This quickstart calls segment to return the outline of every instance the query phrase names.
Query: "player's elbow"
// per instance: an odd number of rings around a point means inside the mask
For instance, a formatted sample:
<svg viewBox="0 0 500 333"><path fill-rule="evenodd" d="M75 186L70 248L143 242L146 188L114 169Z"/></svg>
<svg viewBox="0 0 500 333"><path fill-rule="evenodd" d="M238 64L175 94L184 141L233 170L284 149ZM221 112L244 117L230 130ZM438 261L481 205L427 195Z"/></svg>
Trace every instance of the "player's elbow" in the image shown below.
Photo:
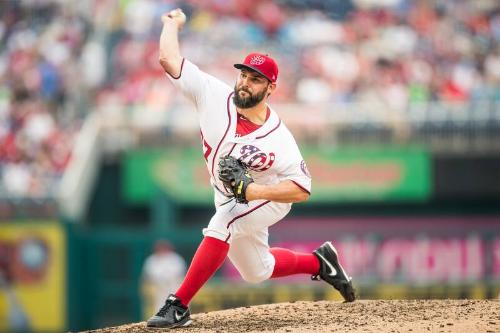
<svg viewBox="0 0 500 333"><path fill-rule="evenodd" d="M182 69L182 65L183 59L179 56L174 56L160 55L159 60L159 62L164 71L174 77L179 77Z"/></svg>
<svg viewBox="0 0 500 333"><path fill-rule="evenodd" d="M296 202L304 202L308 200L310 196L310 194L308 192L302 191L298 193L297 194L295 203Z"/></svg>
<svg viewBox="0 0 500 333"><path fill-rule="evenodd" d="M164 70L164 71L169 72L169 71L171 68L172 67L171 62L168 58L163 56L164 57L159 57L159 63Z"/></svg>

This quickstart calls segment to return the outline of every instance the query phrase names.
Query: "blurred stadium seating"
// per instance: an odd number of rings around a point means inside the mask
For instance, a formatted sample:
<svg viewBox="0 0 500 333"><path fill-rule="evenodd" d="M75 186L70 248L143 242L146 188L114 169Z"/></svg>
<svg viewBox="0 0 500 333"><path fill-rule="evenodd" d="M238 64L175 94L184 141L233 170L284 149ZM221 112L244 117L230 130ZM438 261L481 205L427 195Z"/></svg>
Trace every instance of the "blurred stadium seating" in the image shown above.
<svg viewBox="0 0 500 333"><path fill-rule="evenodd" d="M248 51L257 49L270 53L278 59L281 68L279 88L272 101L294 129L304 109L315 115L298 136L314 133L323 141L333 139L339 143L416 141L431 145L437 140L437 147L455 147L461 149L498 147L500 84L500 20L494 1L450 1L444 2L414 1L298 1L162 1L138 0L125 2L107 1L88 1L78 5L68 1L2 1L0 76L2 82L0 124L0 192L3 196L26 197L54 196L57 182L67 165L76 134L89 110L101 112L108 126L140 129L140 133L156 130L161 133L197 131L183 112L184 102L165 81L163 73L157 63L157 42L162 12L182 6L190 18L182 37L183 54L204 69L232 84L235 74L231 64L242 58Z"/></svg>

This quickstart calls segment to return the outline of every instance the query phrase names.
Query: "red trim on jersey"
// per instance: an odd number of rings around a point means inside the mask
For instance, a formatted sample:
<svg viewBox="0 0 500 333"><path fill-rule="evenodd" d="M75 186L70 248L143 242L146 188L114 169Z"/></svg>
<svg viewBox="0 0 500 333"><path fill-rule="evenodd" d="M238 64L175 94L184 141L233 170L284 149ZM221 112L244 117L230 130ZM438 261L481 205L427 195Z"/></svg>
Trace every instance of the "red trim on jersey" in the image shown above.
<svg viewBox="0 0 500 333"><path fill-rule="evenodd" d="M274 131L281 125L281 120L280 118L279 122L276 127L271 130L267 133L261 136L255 138L257 139L261 139L272 133Z"/></svg>
<svg viewBox="0 0 500 333"><path fill-rule="evenodd" d="M263 126L259 125L252 122L251 121L240 114L238 114L237 120L236 133L240 136L244 136L253 132ZM270 111L269 106L266 111L266 118L265 120L267 121L270 115Z"/></svg>
<svg viewBox="0 0 500 333"><path fill-rule="evenodd" d="M256 210L261 207L269 203L271 201L266 201L262 203L248 211L241 214L233 218L227 225L227 229L229 229L230 225L236 221L236 220L245 216ZM230 232L229 234L225 241L227 242L231 235Z"/></svg>
<svg viewBox="0 0 500 333"><path fill-rule="evenodd" d="M228 154L228 156L231 155L232 152L237 144L235 143L234 143Z"/></svg>
<svg viewBox="0 0 500 333"><path fill-rule="evenodd" d="M231 151L230 149L229 154L227 154L228 156L231 155L232 151L233 152L234 147L236 147L236 143L231 147Z"/></svg>
<svg viewBox="0 0 500 333"><path fill-rule="evenodd" d="M309 191L301 185L295 181L291 180L296 185L305 192L309 194L310 196L311 192Z"/></svg>
<svg viewBox="0 0 500 333"><path fill-rule="evenodd" d="M228 97L227 100L227 105L228 121L228 125L224 134L218 144L212 160L212 167L211 169L212 175L215 179L214 172L214 167L215 159L219 150L220 147L228 132L231 125L230 103L231 96L235 93L233 92L231 92Z"/></svg>
<svg viewBox="0 0 500 333"><path fill-rule="evenodd" d="M184 64L185 58L182 59L182 60L180 72L178 76L176 77L172 76L170 73L166 72L169 76L171 76L172 79L176 79L176 80L180 78L181 77Z"/></svg>

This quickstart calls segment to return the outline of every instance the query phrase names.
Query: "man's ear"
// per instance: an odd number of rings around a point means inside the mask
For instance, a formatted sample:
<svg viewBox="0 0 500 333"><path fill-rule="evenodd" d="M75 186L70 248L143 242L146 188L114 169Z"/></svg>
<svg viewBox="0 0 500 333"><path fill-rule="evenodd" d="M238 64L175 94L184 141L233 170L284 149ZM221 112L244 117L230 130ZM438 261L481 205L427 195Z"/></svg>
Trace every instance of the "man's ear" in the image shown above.
<svg viewBox="0 0 500 333"><path fill-rule="evenodd" d="M276 88L276 84L274 83L270 83L267 88L267 97L271 96L274 92Z"/></svg>

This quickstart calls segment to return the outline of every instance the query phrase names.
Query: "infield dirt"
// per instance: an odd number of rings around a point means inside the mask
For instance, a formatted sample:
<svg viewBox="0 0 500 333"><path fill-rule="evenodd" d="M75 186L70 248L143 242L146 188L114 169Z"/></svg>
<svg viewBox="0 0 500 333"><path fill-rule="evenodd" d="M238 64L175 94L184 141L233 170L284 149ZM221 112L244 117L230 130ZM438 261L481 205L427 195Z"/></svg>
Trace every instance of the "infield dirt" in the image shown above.
<svg viewBox="0 0 500 333"><path fill-rule="evenodd" d="M96 333L153 332L192 333L219 332L243 333L256 332L354 332L358 333L385 332L409 332L413 333L422 332L461 332L474 333L500 332L500 300L410 300L406 301L394 300L362 300L351 303L345 303L326 301L282 303L239 308L192 315L193 322L188 328L177 328L173 330L147 328L144 322L137 323L91 331Z"/></svg>

